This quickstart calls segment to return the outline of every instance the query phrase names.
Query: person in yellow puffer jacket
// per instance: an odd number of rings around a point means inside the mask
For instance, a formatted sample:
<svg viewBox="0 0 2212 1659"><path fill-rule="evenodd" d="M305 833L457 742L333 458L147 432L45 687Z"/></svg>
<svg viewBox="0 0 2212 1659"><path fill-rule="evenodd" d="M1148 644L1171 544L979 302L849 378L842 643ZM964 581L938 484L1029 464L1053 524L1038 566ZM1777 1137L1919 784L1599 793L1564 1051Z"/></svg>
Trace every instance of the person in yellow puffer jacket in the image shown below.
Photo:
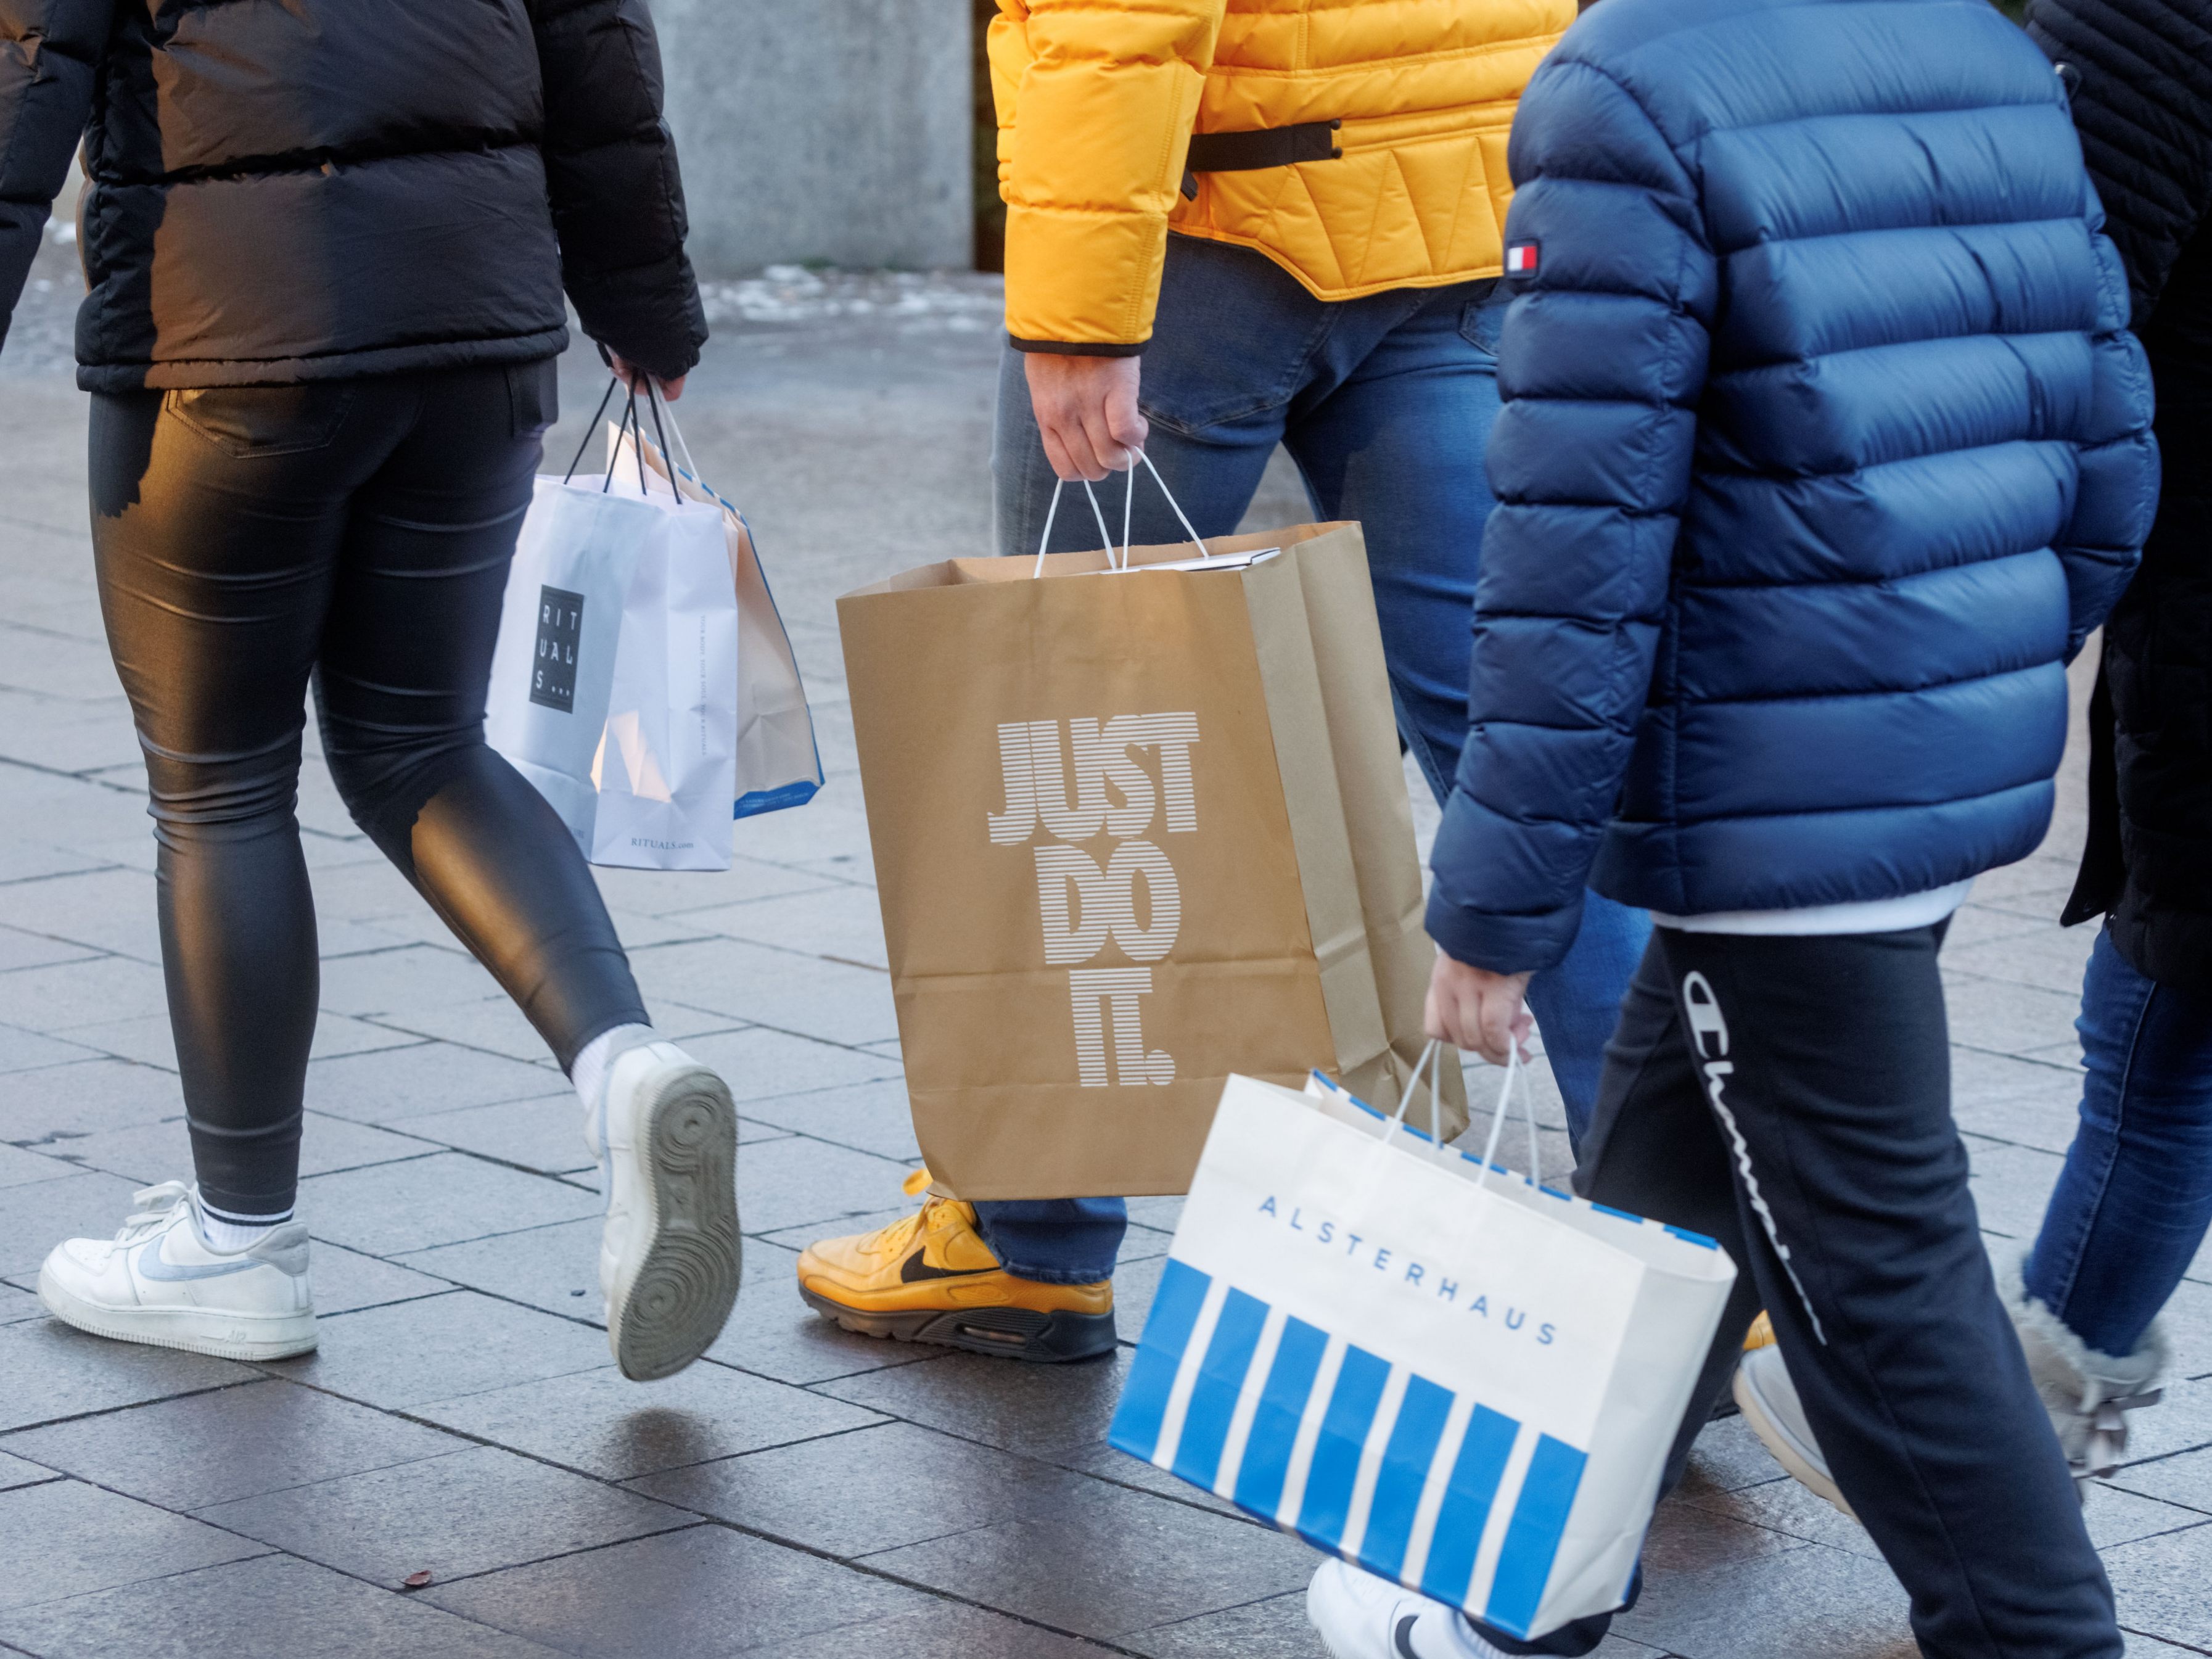
<svg viewBox="0 0 2212 1659"><path fill-rule="evenodd" d="M1575 0L1002 0L988 38L1007 222L1006 327L994 458L999 551L1034 555L1059 479L1099 480L1143 449L1202 536L1233 531L1279 442L1289 447L1322 517L1364 524L1401 734L1441 802L1466 735L1473 590L1490 498L1483 450L1495 414L1508 136L1520 90L1575 15ZM1035 1360L1081 1359L1115 1345L1111 1275L1127 1219L1119 1198L969 1203L930 1196L918 1212L876 1234L817 1242L798 1264L809 1303L849 1329ZM1571 1120L1578 1127L1593 1106L1602 1050L1649 931L1646 918L1591 894L1574 950L1528 989ZM1170 502L1147 489L1135 497L1134 535L1143 544L1186 539ZM1054 550L1097 545L1093 518L1082 502L1054 518ZM996 1310L988 1330L958 1312L987 1302Z"/></svg>

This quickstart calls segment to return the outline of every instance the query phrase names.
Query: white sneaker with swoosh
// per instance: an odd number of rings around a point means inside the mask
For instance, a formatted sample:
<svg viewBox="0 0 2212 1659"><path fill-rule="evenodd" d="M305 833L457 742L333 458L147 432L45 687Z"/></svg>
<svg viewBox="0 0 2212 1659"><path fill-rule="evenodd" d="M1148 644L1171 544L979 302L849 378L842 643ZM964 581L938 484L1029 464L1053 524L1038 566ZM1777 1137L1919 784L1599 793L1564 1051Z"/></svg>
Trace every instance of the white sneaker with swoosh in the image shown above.
<svg viewBox="0 0 2212 1659"><path fill-rule="evenodd" d="M1482 1639L1458 1611L1334 1558L1323 1562L1310 1582L1307 1597L1308 1616L1334 1659L1504 1659L1499 1650Z"/></svg>
<svg viewBox="0 0 2212 1659"><path fill-rule="evenodd" d="M278 1225L245 1251L227 1253L211 1248L199 1223L197 1189L173 1181L137 1192L132 1213L112 1240L70 1239L52 1249L40 1272L39 1294L48 1311L64 1322L95 1335L243 1360L268 1360L311 1352L317 1344L308 1265L308 1233L298 1220Z"/></svg>

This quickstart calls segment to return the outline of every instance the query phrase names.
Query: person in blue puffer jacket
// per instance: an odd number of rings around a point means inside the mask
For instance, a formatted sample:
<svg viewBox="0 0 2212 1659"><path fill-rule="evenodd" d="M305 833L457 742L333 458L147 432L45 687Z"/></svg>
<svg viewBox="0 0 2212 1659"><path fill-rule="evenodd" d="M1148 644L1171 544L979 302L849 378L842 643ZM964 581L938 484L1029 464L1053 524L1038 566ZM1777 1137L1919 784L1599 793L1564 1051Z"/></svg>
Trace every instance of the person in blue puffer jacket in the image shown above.
<svg viewBox="0 0 2212 1659"><path fill-rule="evenodd" d="M2058 77L2027 37L1982 0L1604 0L1576 23L1529 84L1513 130L1507 268L1517 288L1503 329L1490 520L1475 600L1470 732L1433 853L1431 1032L1501 1061L1524 1024L1522 988L1573 939L1585 888L1654 912L1657 927L1614 1035L1576 1185L1588 1198L1717 1237L1742 1269L1664 1474L1671 1487L1763 1304L1838 1488L1911 1593L1912 1627L1927 1655L2118 1659L2112 1597L1983 1249L1950 1103L1940 947L1948 918L1978 873L2027 855L2046 832L2068 720L2065 667L2129 580L2156 504L2149 376ZM1338 1659L1589 1652L1607 1615L1522 1642L1334 1561L1316 1577L1308 1607Z"/></svg>

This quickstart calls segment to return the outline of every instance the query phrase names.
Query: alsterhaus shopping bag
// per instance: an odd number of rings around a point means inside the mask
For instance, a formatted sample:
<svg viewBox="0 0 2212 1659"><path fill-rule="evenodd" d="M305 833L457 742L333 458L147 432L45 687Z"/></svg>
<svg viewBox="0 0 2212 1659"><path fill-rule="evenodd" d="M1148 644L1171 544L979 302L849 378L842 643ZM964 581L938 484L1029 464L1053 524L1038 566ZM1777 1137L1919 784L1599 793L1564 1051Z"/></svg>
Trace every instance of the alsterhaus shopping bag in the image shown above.
<svg viewBox="0 0 2212 1659"><path fill-rule="evenodd" d="M645 465L662 479L671 478L685 498L720 510L737 606L735 775L733 816L740 818L806 804L823 785L823 775L811 714L793 647L770 589L747 521L730 501L703 484L672 411L664 404L659 411L673 441L678 465L672 471L659 447L647 439L643 447ZM627 456L618 456L614 471L620 477L632 465Z"/></svg>
<svg viewBox="0 0 2212 1659"><path fill-rule="evenodd" d="M1622 1602L1651 1516L1665 1460L1735 1278L1735 1264L1711 1241L1536 1186L1493 1164L1498 1122L1481 1159L1438 1145L1318 1078L1302 1093L1240 1076L1227 1084L1110 1431L1111 1443L1360 1566L1526 1638Z"/></svg>
<svg viewBox="0 0 2212 1659"><path fill-rule="evenodd" d="M1108 550L1029 560L965 559L919 568L842 599L838 610L908 1090L921 1149L943 1188L970 1199L1179 1192L1188 1184L1224 1080L1236 1071L1292 1082L1317 1068L1392 1103L1419 1052L1422 999L1433 951L1421 929L1420 876L1359 529L1344 523L1132 551L1124 570Z"/></svg>
<svg viewBox="0 0 2212 1659"><path fill-rule="evenodd" d="M489 689L486 738L546 796L592 863L652 870L720 870L729 866L736 716L737 607L720 508L684 499L636 465L635 480L617 476L618 429L614 430L605 478L538 478L509 575Z"/></svg>

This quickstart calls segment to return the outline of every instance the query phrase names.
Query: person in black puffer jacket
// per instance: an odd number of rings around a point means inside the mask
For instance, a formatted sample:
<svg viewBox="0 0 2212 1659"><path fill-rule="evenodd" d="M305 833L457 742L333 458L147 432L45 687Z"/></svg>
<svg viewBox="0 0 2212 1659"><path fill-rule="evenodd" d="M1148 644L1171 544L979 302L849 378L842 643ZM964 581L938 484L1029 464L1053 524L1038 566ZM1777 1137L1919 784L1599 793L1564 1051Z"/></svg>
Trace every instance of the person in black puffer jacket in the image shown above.
<svg viewBox="0 0 2212 1659"><path fill-rule="evenodd" d="M602 1255L611 1346L628 1375L665 1376L713 1341L735 1296L734 1113L720 1079L653 1035L627 959L578 847L550 806L483 739L487 682L509 563L555 404L555 358L568 344L562 290L619 376L677 397L706 339L672 141L661 118L659 52L644 0L0 0L0 340L79 137L89 183L78 210L88 295L78 318L79 383L89 392L93 542L104 619L146 759L155 827L161 945L197 1182L149 1188L118 1238L58 1246L40 1275L49 1310L94 1334L258 1360L315 1346L306 1231L294 1218L305 1081L319 1000L316 927L295 809L309 684L332 778L353 817L515 1000L576 1083L612 1194Z"/></svg>
<svg viewBox="0 0 2212 1659"><path fill-rule="evenodd" d="M1999 1280L2034 1381L2079 1486L2114 1471L2127 1450L2127 1413L2154 1402L2169 1352L2158 1318L2212 1225L2212 0L2034 0L2027 28L2071 88L2074 121L2130 288L2131 320L2149 363L2157 406L2154 431L2164 459L2163 491L2138 569L2106 622L2099 677L2089 707L2090 830L2079 877L2061 919L2069 925L2106 915L2086 969L2078 1023L2086 1069L2079 1125L2034 1244ZM1824 1455L1807 1440L1797 1446L1800 1468L1827 1480ZM1794 1395L1771 1358L1760 1361L1776 1396Z"/></svg>
<svg viewBox="0 0 2212 1659"><path fill-rule="evenodd" d="M2080 1026L2087 1070L2080 1124L2039 1237L2023 1263L2017 1320L2077 1474L2108 1474L2125 1449L2124 1409L2148 1400L2166 1353L2154 1316L2172 1295L2212 1224L2212 0L2036 0L2029 32L2076 84L2072 104L2087 162L2129 273L2136 328L2150 362L2157 401L2156 433L2166 460L2163 498L2138 573L2109 617L2090 714L2091 828L2079 878L2062 919L2070 924L2106 915L2085 976Z"/></svg>

